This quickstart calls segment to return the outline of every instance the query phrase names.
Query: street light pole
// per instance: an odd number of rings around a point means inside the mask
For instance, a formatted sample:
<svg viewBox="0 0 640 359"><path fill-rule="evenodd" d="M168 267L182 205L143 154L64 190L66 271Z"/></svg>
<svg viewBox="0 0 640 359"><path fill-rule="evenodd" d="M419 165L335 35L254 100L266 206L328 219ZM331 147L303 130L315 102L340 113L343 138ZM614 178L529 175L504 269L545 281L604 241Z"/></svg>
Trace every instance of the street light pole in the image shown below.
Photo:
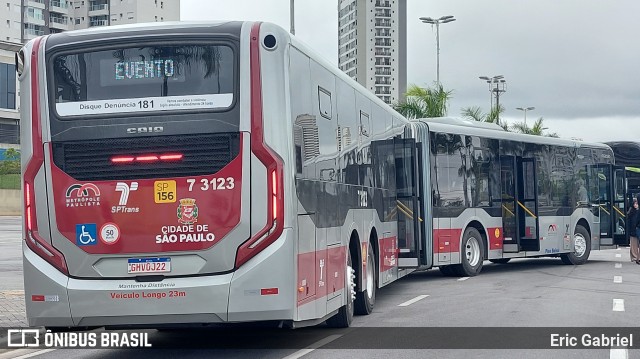
<svg viewBox="0 0 640 359"><path fill-rule="evenodd" d="M429 17L420 17L419 19L424 23L435 25L436 29L437 54L437 84L440 85L439 74L440 70L439 69L439 57L440 53L439 38L439 26L442 22L442 24L455 21L456 19L452 16L443 16L438 19L433 19Z"/></svg>
<svg viewBox="0 0 640 359"><path fill-rule="evenodd" d="M489 90L491 94L491 101L495 95L496 98L496 118L499 125L500 120L499 116L500 112L499 100L500 94L506 92L506 82L503 75L497 75L492 77L484 76L478 77L482 80L486 81L489 85ZM492 100L490 105L494 105Z"/></svg>
<svg viewBox="0 0 640 359"><path fill-rule="evenodd" d="M524 112L524 123L526 127L526 125L527 119L526 121L527 111L533 110L536 108L534 107L518 107L517 110L520 110Z"/></svg>
<svg viewBox="0 0 640 359"><path fill-rule="evenodd" d="M294 0L290 0L290 33L293 35L295 35L295 24Z"/></svg>

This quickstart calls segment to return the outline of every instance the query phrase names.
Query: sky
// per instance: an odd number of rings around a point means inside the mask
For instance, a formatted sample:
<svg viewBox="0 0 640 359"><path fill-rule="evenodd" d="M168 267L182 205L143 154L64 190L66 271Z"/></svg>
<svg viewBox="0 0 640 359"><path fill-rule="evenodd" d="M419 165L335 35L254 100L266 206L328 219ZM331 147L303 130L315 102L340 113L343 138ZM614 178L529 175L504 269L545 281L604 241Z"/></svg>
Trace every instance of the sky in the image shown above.
<svg viewBox="0 0 640 359"><path fill-rule="evenodd" d="M505 108L502 118L511 123L523 121L523 112L516 107L536 107L527 113L528 125L542 116L549 132L555 132L564 138L578 138L587 141L640 140L640 21L636 18L640 12L640 0L625 0L407 0L407 80L409 85L432 86L436 78L436 29L419 21L419 17L455 16L456 21L440 25L440 80L446 90L453 91L448 114L459 118L462 108L476 106L487 112L490 106L489 85L478 77L503 75L507 84L506 92L501 94L500 102ZM181 20L257 20L275 23L286 29L290 29L289 0L181 0ZM337 66L337 0L295 0L295 35Z"/></svg>

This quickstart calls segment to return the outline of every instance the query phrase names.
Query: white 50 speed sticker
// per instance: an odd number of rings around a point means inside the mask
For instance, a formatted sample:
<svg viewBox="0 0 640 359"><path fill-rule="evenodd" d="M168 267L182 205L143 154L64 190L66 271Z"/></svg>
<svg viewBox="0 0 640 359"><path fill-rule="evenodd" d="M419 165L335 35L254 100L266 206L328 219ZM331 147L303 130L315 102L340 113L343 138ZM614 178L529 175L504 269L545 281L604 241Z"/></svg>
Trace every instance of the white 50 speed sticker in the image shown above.
<svg viewBox="0 0 640 359"><path fill-rule="evenodd" d="M233 100L233 93L226 93L224 94L216 94L181 96L157 97L151 97L128 99L120 99L89 101L57 103L56 110L60 116L89 115L95 115L117 113L183 110L225 108L230 106Z"/></svg>

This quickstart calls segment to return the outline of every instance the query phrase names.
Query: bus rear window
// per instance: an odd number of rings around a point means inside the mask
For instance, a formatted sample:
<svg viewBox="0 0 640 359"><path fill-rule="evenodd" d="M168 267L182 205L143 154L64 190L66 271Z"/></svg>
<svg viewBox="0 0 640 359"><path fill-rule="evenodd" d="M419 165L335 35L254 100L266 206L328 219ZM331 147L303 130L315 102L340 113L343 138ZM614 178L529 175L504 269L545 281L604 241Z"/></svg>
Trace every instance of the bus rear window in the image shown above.
<svg viewBox="0 0 640 359"><path fill-rule="evenodd" d="M230 108L234 102L235 78L234 53L231 47L224 45L173 45L163 46L130 47L99 51L58 55L52 58L53 78L52 91L55 98L56 113L60 116L79 116L158 111L213 110L224 110Z"/></svg>

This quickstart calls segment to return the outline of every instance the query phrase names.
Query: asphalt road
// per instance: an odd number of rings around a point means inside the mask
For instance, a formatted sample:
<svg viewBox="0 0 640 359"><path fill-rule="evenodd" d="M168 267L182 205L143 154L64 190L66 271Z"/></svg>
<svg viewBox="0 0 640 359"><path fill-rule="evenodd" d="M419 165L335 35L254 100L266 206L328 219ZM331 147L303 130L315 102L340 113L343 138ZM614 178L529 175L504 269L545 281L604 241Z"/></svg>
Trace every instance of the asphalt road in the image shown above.
<svg viewBox="0 0 640 359"><path fill-rule="evenodd" d="M266 358L333 358L338 357L367 358L554 358L640 358L640 350L587 349L523 349L523 343L532 343L540 339L526 334L509 335L510 327L536 327L553 332L554 328L571 327L579 333L589 331L589 327L640 327L640 266L628 261L628 248L593 251L589 262L582 266L567 266L555 258L521 259L502 265L486 262L481 275L470 278L445 278L436 270L412 274L378 291L375 311L370 316L356 316L352 329L336 330L320 327L291 330L273 330L226 327L208 330L159 332L147 330L152 342L167 348L90 350L62 349L45 352L19 350L0 354L0 359L15 357L58 358L106 358L131 359L140 357L165 358L183 357ZM18 220L0 218L0 282L21 288L20 249ZM477 340L484 337L495 340L495 336L504 336L504 349L463 350L419 348L430 343L457 343L462 348L468 340ZM276 349L254 349L268 346ZM441 333L451 333L445 339ZM639 334L635 345L640 346Z"/></svg>

